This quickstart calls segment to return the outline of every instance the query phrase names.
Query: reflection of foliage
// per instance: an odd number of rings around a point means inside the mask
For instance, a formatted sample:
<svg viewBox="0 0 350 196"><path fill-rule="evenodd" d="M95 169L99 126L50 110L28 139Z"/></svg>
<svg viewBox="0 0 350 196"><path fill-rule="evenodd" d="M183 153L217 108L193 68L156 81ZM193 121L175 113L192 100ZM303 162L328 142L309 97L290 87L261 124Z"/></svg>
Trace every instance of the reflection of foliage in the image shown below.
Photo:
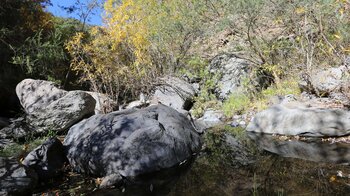
<svg viewBox="0 0 350 196"><path fill-rule="evenodd" d="M335 182L330 181L333 175L337 173L337 171L350 171L343 165L332 165L324 163L318 163L297 159L285 158L279 157L276 155L263 155L255 165L254 173L255 172L257 176L256 180L259 185L256 191L259 195L275 195L284 193L284 195L296 194L297 193L304 194L308 192L313 192L318 194L331 195L338 192L341 195L346 194L348 190L346 179L339 179Z"/></svg>
<svg viewBox="0 0 350 196"><path fill-rule="evenodd" d="M258 153L258 151L253 143L246 137L244 128L239 127L219 126L211 129L206 132L204 136L204 141L206 149L206 152L210 154L210 157L214 163L227 165L226 164L236 167L237 165L232 164L246 164L243 162L248 161L249 157L253 155ZM231 146L227 142L227 138L231 137L238 141L238 143L232 144L235 146ZM241 160L236 158L235 155L244 155L241 157L250 156L245 160ZM237 149L243 152L236 152ZM246 154L250 153L251 155ZM241 163L238 161L242 161Z"/></svg>

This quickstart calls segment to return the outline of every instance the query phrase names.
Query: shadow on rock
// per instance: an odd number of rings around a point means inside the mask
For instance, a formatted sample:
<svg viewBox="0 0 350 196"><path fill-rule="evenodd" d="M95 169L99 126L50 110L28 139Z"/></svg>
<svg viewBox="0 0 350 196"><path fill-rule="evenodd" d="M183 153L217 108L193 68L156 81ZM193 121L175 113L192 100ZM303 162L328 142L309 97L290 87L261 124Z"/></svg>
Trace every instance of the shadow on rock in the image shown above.
<svg viewBox="0 0 350 196"><path fill-rule="evenodd" d="M124 195L167 195L172 189L174 185L178 180L182 176L186 174L190 169L196 157L192 157L187 160L182 164L170 168L155 172L143 174L136 177L129 177L123 179L123 184L121 187L112 189L101 189L94 192L90 195L105 196Z"/></svg>
<svg viewBox="0 0 350 196"><path fill-rule="evenodd" d="M201 141L200 137L186 116L169 107L160 104L143 109L138 110L134 109L119 112L115 112L104 115L95 115L77 124L70 129L64 141L64 145L67 151L67 156L72 167L77 172L97 177L107 177L111 175L120 175L126 177L138 176L143 174L162 170L177 165L190 157L201 149Z"/></svg>
<svg viewBox="0 0 350 196"><path fill-rule="evenodd" d="M31 195L31 192L34 188L37 183L38 178L35 172L29 168L26 167L20 164L17 160L9 158L1 158L0 156L0 195Z"/></svg>
<svg viewBox="0 0 350 196"><path fill-rule="evenodd" d="M62 173L62 169L64 165L68 161L64 153L64 149L61 141L56 138L50 138L41 145L36 148L27 155L23 161L23 165L27 166L33 169L38 175L40 181L44 181L57 176Z"/></svg>

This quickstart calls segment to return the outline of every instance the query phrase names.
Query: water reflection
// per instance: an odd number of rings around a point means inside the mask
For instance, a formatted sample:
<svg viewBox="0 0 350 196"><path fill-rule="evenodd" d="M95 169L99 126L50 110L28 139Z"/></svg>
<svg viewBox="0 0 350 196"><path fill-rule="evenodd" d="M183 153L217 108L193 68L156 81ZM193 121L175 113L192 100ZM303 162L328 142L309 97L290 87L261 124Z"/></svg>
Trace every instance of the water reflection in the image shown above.
<svg viewBox="0 0 350 196"><path fill-rule="evenodd" d="M187 196L216 195L220 196L231 195L342 195L348 195L350 188L350 166L335 164L349 162L348 145L320 143L309 143L301 141L281 141L275 140L267 135L260 135L238 136L234 134L228 135L224 129L221 133L208 131L204 136L206 148L192 161L166 171L146 175L136 179L129 179L123 188L93 191L96 185L85 177L81 176L82 180L74 182L71 177L67 177L66 186L51 187L50 190L38 191L38 196L43 193L54 193L60 195L153 195ZM51 189L60 191L52 192Z"/></svg>
<svg viewBox="0 0 350 196"><path fill-rule="evenodd" d="M251 132L247 132L248 136L256 142L259 146L268 151L279 155L285 157L299 158L316 162L325 162L339 164L350 164L350 144L342 143L335 143L331 144L328 142L322 142L320 139L312 141L289 140L280 140L275 136L268 134L257 133Z"/></svg>
<svg viewBox="0 0 350 196"><path fill-rule="evenodd" d="M173 187L169 195L279 195L348 195L350 188L350 167L333 163L347 163L350 157L346 153L350 149L348 145L344 146L340 144L331 145L320 143L311 143L310 150L308 147L310 143L301 142L294 145L298 147L288 150L289 144L281 143L268 137L252 137L232 135L232 137L239 138L239 143L245 146L232 148L232 144L227 138L226 133L215 137L209 132L210 137L206 137L205 144L211 144L214 140L215 145L210 145L210 150L204 152L197 158L189 171L185 175L181 176L177 182ZM237 162L242 160L242 156L230 156L238 153L235 151L240 151L240 154L249 154L255 157L253 162L251 158L248 164L237 164ZM267 147L272 145L276 152L285 153L281 156L266 152L260 148L260 144L263 144ZM323 160L329 163L319 162ZM252 138L255 140L248 140Z"/></svg>
<svg viewBox="0 0 350 196"><path fill-rule="evenodd" d="M91 195L109 196L124 195L168 195L170 192L174 183L178 181L179 177L187 173L196 157L194 157L179 165L169 169L165 169L161 171L148 174L141 175L133 178L124 179L124 184L121 188L98 190L92 193Z"/></svg>

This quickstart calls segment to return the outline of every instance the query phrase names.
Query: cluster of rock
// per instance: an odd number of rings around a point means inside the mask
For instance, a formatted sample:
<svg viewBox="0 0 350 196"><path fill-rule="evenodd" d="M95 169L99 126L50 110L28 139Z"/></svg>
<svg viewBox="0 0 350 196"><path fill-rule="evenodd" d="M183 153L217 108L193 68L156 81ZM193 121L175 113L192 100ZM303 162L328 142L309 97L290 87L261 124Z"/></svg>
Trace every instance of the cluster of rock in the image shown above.
<svg viewBox="0 0 350 196"><path fill-rule="evenodd" d="M213 82L212 89L207 89L215 95L219 102L222 102L229 98L230 94L237 92L241 92L244 87L244 83L249 79L254 85L258 84L260 87L269 85L271 81L270 77L260 73L259 75L252 71L252 67L251 62L234 54L223 53L216 56L211 60L208 66L209 73ZM169 106L186 115L191 113L191 109L193 105L195 96L200 93L201 87L206 81L198 77L193 76L191 77L185 74L181 79L176 77L166 76L159 79L159 83L152 94L146 99L142 95L139 100L133 101L123 108L127 109L134 108L140 108L150 104L159 103ZM225 117L222 111L208 107L201 117L195 120L198 130L204 130L225 123ZM232 126L240 126L245 127L250 118L251 115L247 116L242 115L242 116L232 119Z"/></svg>
<svg viewBox="0 0 350 196"><path fill-rule="evenodd" d="M302 97L297 99L294 95L288 95L284 97L277 97L278 99L270 108L257 114L250 113L239 115L234 115L229 123L232 127L247 127L247 130L253 132L260 132L272 134L300 135L317 136L337 136L348 135L350 130L348 107L350 106L350 76L347 66L341 66L322 70L316 70L308 74L303 74L299 82L299 86L302 92ZM210 73L214 75L214 88L212 89L219 101L223 101L228 98L230 94L239 92L244 88L243 84L245 79L249 78L253 83L259 83L260 87L268 86L271 82L262 75L253 75L250 62L233 54L220 54L212 59L209 66ZM225 120L222 111L208 109L201 118L198 119L198 124L206 128L209 128L219 124L223 124Z"/></svg>
<svg viewBox="0 0 350 196"><path fill-rule="evenodd" d="M274 105L267 109L256 114L254 118L247 127L247 131L270 134L291 135L322 137L324 136L331 137L345 136L350 134L350 112L348 108L350 97L348 93L348 87L350 87L349 73L345 65L337 68L331 68L319 71L307 76L304 75L299 83L300 88L303 92L300 100L291 100L287 101L283 100L279 103Z"/></svg>
<svg viewBox="0 0 350 196"><path fill-rule="evenodd" d="M263 76L256 76L252 77L252 69L251 63L245 59L241 58L234 54L224 53L216 56L209 62L208 70L212 80L213 84L212 89L208 89L208 91L212 92L216 97L218 101L222 103L224 101L229 98L232 93L242 92L244 88L244 84L248 79L253 79L252 81L262 84L267 83L266 79L264 82ZM205 112L204 110L203 116L197 119L197 124L205 129L207 129L219 125L224 124L226 120L223 111L211 108L207 108ZM239 118L241 119L235 118L237 119L232 119L231 126L241 126L245 127L244 121L248 119Z"/></svg>
<svg viewBox="0 0 350 196"><path fill-rule="evenodd" d="M33 189L40 182L47 182L47 180L52 178L56 176L62 172L62 169L67 159L65 155L63 146L61 142L56 138L50 138L45 142L41 145L28 154L24 160L20 163L19 161L14 158L4 158L0 157L0 195L29 195Z"/></svg>
<svg viewBox="0 0 350 196"><path fill-rule="evenodd" d="M69 130L62 144L57 138L51 138L28 154L21 163L11 158L0 158L0 188L0 194L21 195L30 193L37 183L54 177L61 173L65 163L69 163L74 170L85 174L100 177L105 177L101 185L105 186L119 183L122 179L156 171L175 166L189 158L200 150L201 146L200 136L187 116L177 111L186 109L190 96L194 93L193 88L182 89L177 84L166 84L167 91L156 93L158 102L164 102L178 95L182 102L174 104L169 102L168 106L161 104L154 104L148 107L140 109L134 108L103 114L99 114L106 100L99 95L95 96L88 92L80 91L65 91L57 87L51 82L39 80L26 79L17 85L16 92L27 115L20 120L9 122L1 122L4 128L0 130L1 142L9 139L25 137L29 134L35 135L53 130L58 132ZM100 101L100 103L96 109L96 104Z"/></svg>
<svg viewBox="0 0 350 196"><path fill-rule="evenodd" d="M194 102L194 98L200 90L199 86L200 78L187 78L188 81L174 77L167 76L160 79L152 95L147 99L142 93L139 100L132 102L122 110L110 112L115 107L115 103L106 96L98 93L82 91L67 91L60 89L52 82L28 79L24 80L17 85L16 92L26 115L20 118L11 120L0 118L0 149L11 144L13 139L20 139L41 134L46 134L51 131L62 132L68 131L63 143L56 138L51 138L28 154L21 163L11 158L0 158L0 194L21 195L30 191L38 182L58 176L67 162L75 171L94 176L104 177L100 187L118 184L127 178L172 167L181 163L199 151L201 147L200 133L205 129L224 123L226 117L221 110L207 109L202 117L194 120L189 113ZM278 97L273 106L257 114L250 113L233 116L230 125L234 127L242 126L250 133L313 136L341 136L350 134L350 113L344 106L349 106L348 86L350 88L346 66L320 71L303 78L300 82L300 87L304 92L302 98L298 100L295 96ZM234 55L225 54L214 57L209 66L211 74L216 74L213 91L220 101L224 101L231 93L240 91L245 79L252 74L249 68L249 62ZM234 146L239 146L235 139L228 137L227 142ZM245 159L246 154L240 154L241 159ZM246 123L255 115L247 127ZM271 147L272 151L277 147Z"/></svg>
<svg viewBox="0 0 350 196"><path fill-rule="evenodd" d="M0 130L0 137L19 139L35 135L47 133L49 131L61 132L68 129L71 126L84 118L94 114L95 106L96 102L94 98L84 91L67 91L60 89L52 82L40 80L25 79L16 86L16 93L26 114L24 118L15 120L7 127Z"/></svg>

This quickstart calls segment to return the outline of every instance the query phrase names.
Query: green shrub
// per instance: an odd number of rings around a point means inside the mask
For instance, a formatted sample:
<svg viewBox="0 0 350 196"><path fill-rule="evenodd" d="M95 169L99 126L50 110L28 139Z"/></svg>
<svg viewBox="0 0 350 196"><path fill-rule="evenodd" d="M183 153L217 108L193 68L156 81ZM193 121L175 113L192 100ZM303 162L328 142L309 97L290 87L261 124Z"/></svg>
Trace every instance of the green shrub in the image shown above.
<svg viewBox="0 0 350 196"><path fill-rule="evenodd" d="M9 157L24 158L19 156L23 156L34 149L35 148L43 143L47 138L48 137L41 137L43 138L38 138L31 141L26 141L26 143L25 144L21 144L15 143L5 147L6 148L0 149L0 157Z"/></svg>
<svg viewBox="0 0 350 196"><path fill-rule="evenodd" d="M290 94L297 96L300 94L300 90L298 86L297 80L294 78L290 79L283 79L279 84L274 84L258 93L252 94L241 92L236 92L231 94L228 100L223 103L222 109L227 117L231 117L235 114L240 114L250 110L260 111L267 108L272 97L277 96L284 96Z"/></svg>
<svg viewBox="0 0 350 196"><path fill-rule="evenodd" d="M267 108L272 97L277 96L284 96L290 94L292 94L296 96L300 95L300 91L297 80L294 78L288 78L281 81L281 82L277 84L273 84L273 85L263 90L258 94L255 97L252 102L251 107L253 109L257 111L262 111L260 110L268 109Z"/></svg>
<svg viewBox="0 0 350 196"><path fill-rule="evenodd" d="M223 104L222 110L223 110L225 115L229 117L233 116L233 114L238 113L243 113L246 109L250 107L250 103L251 103L250 99L245 93L237 92L233 92L229 97Z"/></svg>
<svg viewBox="0 0 350 196"><path fill-rule="evenodd" d="M42 79L54 78L57 80L64 78L64 74L67 69L69 65L68 61L68 57L64 49L64 40L61 39L62 35L60 31L55 31L47 37L43 36L42 31L40 31L32 37L27 38L22 46L15 49L14 48L15 54L12 58L12 63L19 65L26 71L28 76L36 78L44 78Z"/></svg>
<svg viewBox="0 0 350 196"><path fill-rule="evenodd" d="M4 148L0 150L0 156L3 157L9 157L13 156L15 157L19 155L23 150L23 145L17 144L13 144L8 146L7 146Z"/></svg>
<svg viewBox="0 0 350 196"><path fill-rule="evenodd" d="M265 98L268 98L279 95L280 96L289 95L287 94L299 95L300 93L300 91L297 80L293 79L286 79L279 82L281 83L275 84L261 91L261 95Z"/></svg>

